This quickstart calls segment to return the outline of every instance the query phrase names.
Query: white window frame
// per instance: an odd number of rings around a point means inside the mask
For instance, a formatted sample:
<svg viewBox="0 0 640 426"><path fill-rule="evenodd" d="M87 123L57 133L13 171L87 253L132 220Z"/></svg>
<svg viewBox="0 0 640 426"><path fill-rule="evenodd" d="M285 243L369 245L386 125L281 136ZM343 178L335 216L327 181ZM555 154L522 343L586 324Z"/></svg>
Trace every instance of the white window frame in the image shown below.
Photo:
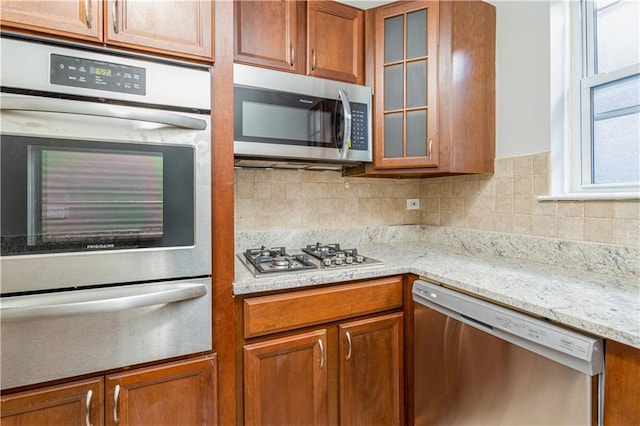
<svg viewBox="0 0 640 426"><path fill-rule="evenodd" d="M584 181L590 182L591 174L591 89L596 86L640 73L640 65L633 65L614 72L593 75L594 59L590 52L594 51L593 13L586 13L586 6L579 0L568 1L554 0L550 4L550 69L551 115L550 119L551 141L551 195L539 196L539 200L596 200L619 199L640 199L640 184L583 184ZM586 18L587 31L583 31L583 17Z"/></svg>

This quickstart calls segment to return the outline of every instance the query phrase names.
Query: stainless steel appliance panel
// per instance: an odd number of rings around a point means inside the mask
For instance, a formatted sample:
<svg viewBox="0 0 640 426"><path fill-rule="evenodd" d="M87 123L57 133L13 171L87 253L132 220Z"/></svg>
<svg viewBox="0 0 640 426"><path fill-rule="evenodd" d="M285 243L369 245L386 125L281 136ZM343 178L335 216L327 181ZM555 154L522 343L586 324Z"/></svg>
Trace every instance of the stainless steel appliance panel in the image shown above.
<svg viewBox="0 0 640 426"><path fill-rule="evenodd" d="M211 203L210 193L211 175L210 157L211 129L210 105L211 93L211 73L208 67L71 44L64 44L43 39L3 34L0 43L1 83L2 87L0 125L2 135L14 138L36 138L44 143L58 139L91 149L93 143L144 145L151 147L187 147L193 150L193 214L189 213L193 235L188 244L139 248L92 245L85 250L31 254L14 253L0 256L1 294L7 294L118 283L130 283L211 275L211 229L210 225ZM141 88L117 89L129 79L142 84ZM16 213L5 202L1 207L3 219ZM65 67L65 72L54 78L56 64ZM121 69L125 74L134 69L141 74L116 76ZM62 78L69 78L68 84L60 84ZM104 82L105 91L92 88L101 87ZM74 87L81 83L91 87ZM3 157L9 151L3 148Z"/></svg>
<svg viewBox="0 0 640 426"><path fill-rule="evenodd" d="M4 294L10 293L92 285L155 280L207 275L211 274L210 247L211 242L210 169L210 116L201 114L173 113L179 116L196 119L205 123L207 131L198 130L140 120L121 119L116 117L138 113L141 108L115 105L103 105L105 117L49 112L3 110L1 119L2 134L48 138L125 143L189 146L194 148L195 164L195 245L182 247L133 249L9 256L0 257L0 267L2 280L0 291ZM86 102L62 99L45 99L60 109L83 108ZM0 101L3 109L8 102L32 101L31 96L2 93Z"/></svg>
<svg viewBox="0 0 640 426"><path fill-rule="evenodd" d="M600 419L598 397L600 389L603 357L601 340L582 335L436 285L419 280L414 283L415 405L415 425L447 424L456 425L568 424L577 425L596 425Z"/></svg>
<svg viewBox="0 0 640 426"><path fill-rule="evenodd" d="M121 51L110 51L106 49L95 51L83 45L78 48L51 45L32 40L26 40L5 37L1 38L0 73L3 87L24 88L55 93L121 100L127 102L141 102L151 105L159 105L210 110L210 74L205 67L199 67L182 63L174 65L171 61L160 61L156 58L125 57ZM94 89L54 84L50 82L50 65L52 54L98 61L111 64L120 64L146 70L146 92L144 96L126 93L115 93Z"/></svg>
<svg viewBox="0 0 640 426"><path fill-rule="evenodd" d="M1 366L0 377L1 389L7 389L183 355L212 349L211 292L211 278L203 278L136 285L131 285L14 297L0 299L1 340L0 345Z"/></svg>
<svg viewBox="0 0 640 426"><path fill-rule="evenodd" d="M329 80L254 67L241 64L234 64L234 85L248 90L255 89L266 92L262 95L268 98L272 95L280 100L271 103L267 100L258 102L254 100L248 101L240 109L236 103L236 109L241 115L245 108L253 113L245 125L251 126L247 131L254 137L239 135L237 129L234 144L234 153L238 158L236 165L261 167L260 159L292 160L285 168L303 168L305 161L324 163L339 163L355 165L360 162L372 162L372 130L371 91L369 87ZM350 118L345 120L344 127L349 127L348 131L352 136L347 139L354 141L351 149L343 151L340 142L336 148L327 139L337 128L330 129L325 133L313 130L327 127L330 120L323 117L331 113L335 108L323 107L323 100L340 103L340 99L347 95L351 110L343 113ZM282 100L288 95L301 98L297 107ZM288 139L301 134L309 134L303 144ZM236 112L236 126L238 122L238 112ZM266 115L270 119L260 121ZM336 128L342 125L333 123ZM317 141L318 134L323 134ZM235 102L240 102L237 96Z"/></svg>

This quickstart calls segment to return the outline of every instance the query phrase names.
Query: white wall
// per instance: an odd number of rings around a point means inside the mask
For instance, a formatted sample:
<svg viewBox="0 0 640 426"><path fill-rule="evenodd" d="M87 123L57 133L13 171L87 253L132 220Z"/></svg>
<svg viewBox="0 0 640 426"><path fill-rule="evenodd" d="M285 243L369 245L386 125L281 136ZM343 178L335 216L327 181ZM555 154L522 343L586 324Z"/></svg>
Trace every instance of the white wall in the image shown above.
<svg viewBox="0 0 640 426"><path fill-rule="evenodd" d="M549 25L549 1L540 1L490 0L496 8L496 157L501 158L550 151L550 94L549 49L550 30Z"/></svg>

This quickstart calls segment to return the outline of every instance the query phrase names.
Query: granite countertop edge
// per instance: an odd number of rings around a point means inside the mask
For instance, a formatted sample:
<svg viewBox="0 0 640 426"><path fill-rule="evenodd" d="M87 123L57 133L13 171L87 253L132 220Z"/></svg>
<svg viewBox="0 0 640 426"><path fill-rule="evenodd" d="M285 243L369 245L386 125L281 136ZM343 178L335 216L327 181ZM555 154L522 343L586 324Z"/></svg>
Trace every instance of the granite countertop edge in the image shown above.
<svg viewBox="0 0 640 426"><path fill-rule="evenodd" d="M487 254L473 254L451 246L435 246L421 242L396 243L367 245L360 247L360 252L382 261L383 265L333 270L320 270L255 278L241 261L236 259L233 291L235 295L258 295L264 292L280 290L294 290L312 286L410 273L512 308L591 334L640 348L640 283L636 280L557 266L519 259L500 257Z"/></svg>

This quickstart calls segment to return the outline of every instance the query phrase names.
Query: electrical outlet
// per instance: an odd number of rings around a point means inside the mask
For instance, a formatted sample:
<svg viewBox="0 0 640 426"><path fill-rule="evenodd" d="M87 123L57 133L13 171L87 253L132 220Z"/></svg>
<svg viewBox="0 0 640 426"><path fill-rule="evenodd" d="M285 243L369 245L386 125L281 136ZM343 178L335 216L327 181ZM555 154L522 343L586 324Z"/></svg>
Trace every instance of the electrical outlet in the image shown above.
<svg viewBox="0 0 640 426"><path fill-rule="evenodd" d="M419 199L415 198L411 199L406 199L406 209L409 210L415 210L419 209Z"/></svg>

